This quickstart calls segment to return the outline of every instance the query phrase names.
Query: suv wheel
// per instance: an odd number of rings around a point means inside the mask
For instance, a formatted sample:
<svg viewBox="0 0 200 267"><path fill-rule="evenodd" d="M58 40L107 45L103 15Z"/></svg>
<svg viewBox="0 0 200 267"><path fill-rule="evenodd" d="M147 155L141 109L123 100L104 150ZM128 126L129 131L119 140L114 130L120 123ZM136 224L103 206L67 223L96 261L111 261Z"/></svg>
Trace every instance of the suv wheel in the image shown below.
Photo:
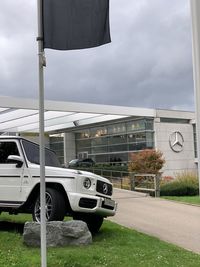
<svg viewBox="0 0 200 267"><path fill-rule="evenodd" d="M63 221L65 214L66 211L65 208L66 207L64 197L62 193L52 188L48 188L47 187L45 196L46 198L46 208L45 206L46 212L46 221ZM40 214L41 210L40 199L40 194L38 194L34 204L32 215L34 221L40 222Z"/></svg>
<svg viewBox="0 0 200 267"><path fill-rule="evenodd" d="M104 218L102 216L91 214L75 214L73 217L74 220L80 220L84 221L87 225L90 232L93 234L97 233L102 225Z"/></svg>

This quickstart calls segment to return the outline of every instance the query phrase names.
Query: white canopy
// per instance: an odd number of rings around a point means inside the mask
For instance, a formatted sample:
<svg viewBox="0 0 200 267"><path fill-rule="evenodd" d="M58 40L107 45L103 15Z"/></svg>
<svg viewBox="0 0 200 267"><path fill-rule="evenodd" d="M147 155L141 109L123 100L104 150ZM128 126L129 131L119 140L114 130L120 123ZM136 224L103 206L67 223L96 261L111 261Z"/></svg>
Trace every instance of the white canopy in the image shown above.
<svg viewBox="0 0 200 267"><path fill-rule="evenodd" d="M70 102L56 101L45 101L45 132L53 132L70 128L87 125L100 122L113 120L127 117L131 116L154 117L156 113L155 109L139 108L118 106L104 105L91 104ZM38 101L33 99L16 98L1 96L0 99L0 132L31 132L35 133L39 132L39 122Z"/></svg>

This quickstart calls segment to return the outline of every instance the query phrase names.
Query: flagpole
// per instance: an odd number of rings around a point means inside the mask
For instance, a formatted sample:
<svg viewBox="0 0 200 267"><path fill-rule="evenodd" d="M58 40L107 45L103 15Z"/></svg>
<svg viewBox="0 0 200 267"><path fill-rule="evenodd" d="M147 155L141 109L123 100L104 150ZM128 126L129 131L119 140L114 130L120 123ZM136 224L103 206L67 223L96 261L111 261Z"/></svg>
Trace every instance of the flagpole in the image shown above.
<svg viewBox="0 0 200 267"><path fill-rule="evenodd" d="M196 121L196 126L197 146L197 150L198 168L199 188L199 197L200 195L200 1L198 0L190 0L191 15L192 23L192 35L193 55L193 66L194 86L195 99Z"/></svg>
<svg viewBox="0 0 200 267"><path fill-rule="evenodd" d="M45 156L44 133L44 71L45 61L43 45L43 37L42 14L42 0L37 0L38 14L38 36L37 40L38 42L38 53L39 87L39 130L40 152L40 199L41 211L40 215L41 233L41 267L46 267L47 265L47 259L46 238L46 218L45 203L46 205L45 196L46 189L45 182Z"/></svg>

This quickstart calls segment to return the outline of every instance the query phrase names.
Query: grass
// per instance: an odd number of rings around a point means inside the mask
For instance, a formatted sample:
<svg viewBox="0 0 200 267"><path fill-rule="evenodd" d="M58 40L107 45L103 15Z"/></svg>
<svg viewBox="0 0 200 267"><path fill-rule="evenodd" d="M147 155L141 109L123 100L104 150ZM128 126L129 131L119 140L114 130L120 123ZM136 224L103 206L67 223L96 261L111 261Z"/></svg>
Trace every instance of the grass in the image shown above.
<svg viewBox="0 0 200 267"><path fill-rule="evenodd" d="M200 197L198 196L164 196L161 198L164 198L170 200L181 202L187 203L190 204L200 205Z"/></svg>
<svg viewBox="0 0 200 267"><path fill-rule="evenodd" d="M75 247L53 248L48 249L48 267L158 267L162 266L175 267L200 267L200 255L187 251L176 246L159 240L159 239L137 232L107 221L105 221L99 233L93 239L93 244L88 246ZM22 241L22 236L17 233L0 231L0 267L9 267L13 266L18 267L40 267L40 248L29 248L24 245ZM5 213L1 213L0 220L15 221L16 223L23 222L31 218L28 216L21 215L15 216L10 216Z"/></svg>

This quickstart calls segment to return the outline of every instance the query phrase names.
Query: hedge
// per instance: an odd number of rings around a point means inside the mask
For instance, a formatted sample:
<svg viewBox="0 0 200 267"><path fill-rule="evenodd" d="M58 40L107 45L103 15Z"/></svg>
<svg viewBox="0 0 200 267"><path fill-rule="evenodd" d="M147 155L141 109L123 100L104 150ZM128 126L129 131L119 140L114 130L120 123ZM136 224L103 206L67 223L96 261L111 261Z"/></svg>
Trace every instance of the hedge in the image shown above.
<svg viewBox="0 0 200 267"><path fill-rule="evenodd" d="M182 177L180 176L176 179L170 182L163 184L161 184L160 191L160 195L163 196L190 196L197 195L199 191L199 189L198 180L196 176L191 176L189 173L188 175L184 174Z"/></svg>

